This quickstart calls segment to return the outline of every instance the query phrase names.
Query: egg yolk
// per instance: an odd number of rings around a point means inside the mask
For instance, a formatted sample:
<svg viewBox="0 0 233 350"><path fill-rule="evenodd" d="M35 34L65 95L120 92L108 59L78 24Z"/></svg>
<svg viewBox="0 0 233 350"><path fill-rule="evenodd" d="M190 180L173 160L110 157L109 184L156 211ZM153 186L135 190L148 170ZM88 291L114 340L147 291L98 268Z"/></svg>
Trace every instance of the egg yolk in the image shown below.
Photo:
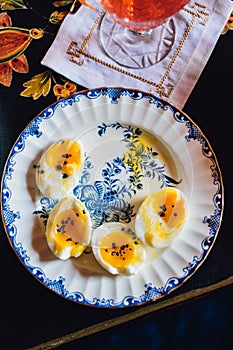
<svg viewBox="0 0 233 350"><path fill-rule="evenodd" d="M76 252L83 251L86 245L86 230L87 220L85 215L85 211L79 211L71 209L66 209L61 212L55 217L52 230L53 232L53 239L55 243L55 249L56 253L61 252L64 248L72 246L71 254ZM51 235L48 240L52 239Z"/></svg>
<svg viewBox="0 0 233 350"><path fill-rule="evenodd" d="M78 143L74 141L66 140L62 140L51 147L47 152L46 157L46 161L49 166L56 169L56 170L61 172L64 178L65 178L73 174L73 172L81 167L81 149Z"/></svg>
<svg viewBox="0 0 233 350"><path fill-rule="evenodd" d="M182 225L186 217L187 210L185 200L180 196L179 191L173 188L167 188L151 195L143 204L140 210L140 214L144 223L145 223L146 229L145 239L149 243L151 242L155 233L159 234L161 238L165 237L167 234L171 233ZM154 219L159 216L161 220Z"/></svg>
<svg viewBox="0 0 233 350"><path fill-rule="evenodd" d="M114 267L119 268L124 267L133 263L135 259L135 244L138 244L137 240L133 240L131 236L125 232L119 231L112 231L101 239L100 244L100 252L102 257L104 261Z"/></svg>

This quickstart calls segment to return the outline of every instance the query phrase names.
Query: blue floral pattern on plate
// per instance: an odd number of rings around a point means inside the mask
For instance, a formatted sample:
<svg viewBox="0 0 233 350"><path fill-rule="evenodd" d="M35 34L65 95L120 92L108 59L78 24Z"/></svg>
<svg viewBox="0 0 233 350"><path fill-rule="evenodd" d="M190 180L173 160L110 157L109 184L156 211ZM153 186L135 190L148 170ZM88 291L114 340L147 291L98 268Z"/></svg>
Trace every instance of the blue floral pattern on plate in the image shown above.
<svg viewBox="0 0 233 350"><path fill-rule="evenodd" d="M93 228L96 228L106 222L110 222L114 221L128 223L131 221L131 217L135 216L134 208L125 198L131 198L139 191L143 189L143 183L142 179L146 177L153 179L157 176L157 180L161 183L160 188L167 186L173 186L179 184L181 180L177 181L165 174L165 165L158 165L156 158L158 153L151 148L144 145L139 138L143 131L139 128L134 128L130 125L124 126L118 122L107 124L98 125L98 136L103 137L108 128L117 129L122 129L123 133L123 139L121 140L125 145L127 152L122 157L116 157L105 163L105 167L102 170L102 180L96 180L93 185L87 184L89 177L87 170L91 165L88 159L86 159L83 177L82 175L80 183L74 190L74 194L85 204L91 215L93 222ZM122 182L119 176L124 172L127 177L127 182Z"/></svg>

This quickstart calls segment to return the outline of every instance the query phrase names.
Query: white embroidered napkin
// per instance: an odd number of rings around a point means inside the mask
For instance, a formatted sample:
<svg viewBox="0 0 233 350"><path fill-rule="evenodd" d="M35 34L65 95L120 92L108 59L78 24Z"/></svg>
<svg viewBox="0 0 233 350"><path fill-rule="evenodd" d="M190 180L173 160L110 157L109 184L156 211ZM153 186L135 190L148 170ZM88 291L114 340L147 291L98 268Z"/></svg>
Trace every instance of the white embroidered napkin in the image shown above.
<svg viewBox="0 0 233 350"><path fill-rule="evenodd" d="M77 13L67 15L60 28L56 37L41 63L77 83L87 88L94 88L108 86L135 88L153 93L182 109L212 52L224 26L233 10L233 0L201 0L196 2L192 1L173 17L172 28L172 37L168 40L174 40L172 48L158 59L158 63L146 68L128 68L118 64L106 54L101 45L99 39L101 22L104 17L104 13L94 0L89 0L98 10L93 10L85 6L81 6Z"/></svg>

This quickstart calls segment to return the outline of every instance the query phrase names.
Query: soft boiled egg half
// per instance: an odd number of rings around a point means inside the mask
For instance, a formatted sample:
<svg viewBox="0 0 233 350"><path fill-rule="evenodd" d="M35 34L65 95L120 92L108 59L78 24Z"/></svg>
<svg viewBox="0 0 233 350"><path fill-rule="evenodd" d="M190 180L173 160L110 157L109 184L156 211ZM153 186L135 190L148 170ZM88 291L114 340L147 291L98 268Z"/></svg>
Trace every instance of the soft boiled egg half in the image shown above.
<svg viewBox="0 0 233 350"><path fill-rule="evenodd" d="M167 187L149 195L148 195L139 208L136 216L135 225L135 231L138 238L142 240L142 242L152 247L156 247L160 248L165 247L172 243L184 226L188 212L187 201L182 191L176 188Z"/></svg>
<svg viewBox="0 0 233 350"><path fill-rule="evenodd" d="M36 177L36 182L40 191L43 195L52 199L60 199L69 194L78 183L80 176L84 159L84 154L82 144L75 140L59 140L58 142L54 143L48 147L43 154L37 166Z"/></svg>
<svg viewBox="0 0 233 350"><path fill-rule="evenodd" d="M91 219L88 211L83 203L74 197L64 197L54 206L49 215L45 233L49 248L50 248L54 255L63 260L65 260L71 257L79 257L90 243L92 230L91 223Z"/></svg>
<svg viewBox="0 0 233 350"><path fill-rule="evenodd" d="M146 252L140 241L131 230L121 223L112 222L110 223L106 223L94 230L91 242L94 256L100 265L109 272L114 275L134 275L140 270L146 258Z"/></svg>

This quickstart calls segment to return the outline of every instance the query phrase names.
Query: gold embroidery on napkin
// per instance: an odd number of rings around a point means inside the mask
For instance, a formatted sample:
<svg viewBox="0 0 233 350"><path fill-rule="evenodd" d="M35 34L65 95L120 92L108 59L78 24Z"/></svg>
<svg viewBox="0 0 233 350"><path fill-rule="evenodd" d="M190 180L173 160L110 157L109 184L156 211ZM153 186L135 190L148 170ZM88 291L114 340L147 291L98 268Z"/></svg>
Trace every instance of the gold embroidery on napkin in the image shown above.
<svg viewBox="0 0 233 350"><path fill-rule="evenodd" d="M75 46L78 47L78 43L77 43L73 41L70 44L66 53L70 55L71 55L70 61L80 66L84 64L84 60L80 60L82 55L86 56L85 55L85 51L84 51L86 46L90 40L96 28L100 22L102 18L105 13L106 12L102 10L99 14L99 16L98 16L90 30L90 31L84 40L80 48L81 49L77 49L73 52L72 50L74 45Z"/></svg>
<svg viewBox="0 0 233 350"><path fill-rule="evenodd" d="M100 23L105 13L104 11L101 11L83 42L80 47L76 41L71 41L68 48L66 52L70 57L70 61L80 66L81 66L85 63L84 58L91 60L106 67L114 70L130 77L141 81L156 88L156 92L160 98L168 98L171 94L174 88L174 85L170 83L165 84L165 82L168 78L171 71L186 41L187 40L196 21L199 19L199 24L205 26L209 18L209 14L205 11L208 9L204 6L195 2L189 8L185 7L184 11L191 15L191 19L184 33L182 38L179 43L162 77L158 83L142 77L136 74L130 72L125 69L119 67L109 63L94 56L89 53L85 50L86 46L90 40L95 30Z"/></svg>
<svg viewBox="0 0 233 350"><path fill-rule="evenodd" d="M206 6L199 4L195 2L191 7L192 8L195 10L194 12L191 10L187 8L184 9L186 12L197 18L199 18L203 20L203 22L198 22L202 25L206 25L209 19L209 14L205 11L207 10Z"/></svg>

